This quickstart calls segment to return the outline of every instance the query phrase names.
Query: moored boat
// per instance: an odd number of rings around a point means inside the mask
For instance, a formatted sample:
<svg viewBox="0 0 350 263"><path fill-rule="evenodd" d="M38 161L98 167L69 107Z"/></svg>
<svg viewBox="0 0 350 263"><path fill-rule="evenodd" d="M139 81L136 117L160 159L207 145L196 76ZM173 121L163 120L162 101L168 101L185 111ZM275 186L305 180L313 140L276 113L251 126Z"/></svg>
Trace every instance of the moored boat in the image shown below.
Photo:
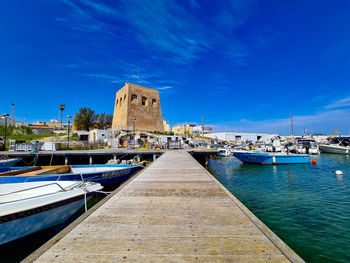
<svg viewBox="0 0 350 263"><path fill-rule="evenodd" d="M305 154L292 154L272 153L250 152L245 152L239 151L241 152L234 152L233 155L238 159L244 163L257 164L296 164L309 163L310 159L310 156Z"/></svg>
<svg viewBox="0 0 350 263"><path fill-rule="evenodd" d="M350 154L350 137L334 137L330 143L331 144L321 144L319 145L319 149L323 152L328 153L332 153L348 155Z"/></svg>
<svg viewBox="0 0 350 263"><path fill-rule="evenodd" d="M0 167L11 167L13 166L21 160L21 158L6 158L4 159L0 159Z"/></svg>
<svg viewBox="0 0 350 263"><path fill-rule="evenodd" d="M311 139L299 139L298 142L298 151L301 153L311 154L316 155L320 153L320 152L316 144L315 140Z"/></svg>
<svg viewBox="0 0 350 263"><path fill-rule="evenodd" d="M104 186L108 186L123 182L133 175L138 170L142 169L142 166L136 165L104 164L106 165L76 165L54 166L23 167L5 168L0 169L0 184L42 181L90 181L99 183Z"/></svg>
<svg viewBox="0 0 350 263"><path fill-rule="evenodd" d="M231 150L227 148L219 148L217 154L217 155L225 157L231 156L232 154Z"/></svg>
<svg viewBox="0 0 350 263"><path fill-rule="evenodd" d="M81 208L95 192L103 188L99 183L85 182L66 181L58 182L44 181L42 182L19 183L13 184L6 184L0 185L0 245L28 235L56 225L62 223L68 219Z"/></svg>

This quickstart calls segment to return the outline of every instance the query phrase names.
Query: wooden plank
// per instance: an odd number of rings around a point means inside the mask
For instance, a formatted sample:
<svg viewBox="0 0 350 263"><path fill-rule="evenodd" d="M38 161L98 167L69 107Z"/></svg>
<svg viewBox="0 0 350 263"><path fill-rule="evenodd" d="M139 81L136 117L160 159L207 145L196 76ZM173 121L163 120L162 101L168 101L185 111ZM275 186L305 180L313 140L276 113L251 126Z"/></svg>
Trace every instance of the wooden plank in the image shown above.
<svg viewBox="0 0 350 263"><path fill-rule="evenodd" d="M66 173L70 171L70 166L42 166L41 165L40 170L36 170L22 173L17 176L31 176L42 175L57 174L61 174Z"/></svg>
<svg viewBox="0 0 350 263"><path fill-rule="evenodd" d="M40 169L42 169L38 166L35 167L27 168L26 169L18 170L7 172L1 173L0 176L11 176L20 174L28 172L36 171Z"/></svg>
<svg viewBox="0 0 350 263"><path fill-rule="evenodd" d="M170 151L165 153L146 169L111 197L101 206L88 216L81 223L61 237L61 239L38 257L36 262L196 262L304 262L301 258L297 255L274 234L186 152L182 151Z"/></svg>

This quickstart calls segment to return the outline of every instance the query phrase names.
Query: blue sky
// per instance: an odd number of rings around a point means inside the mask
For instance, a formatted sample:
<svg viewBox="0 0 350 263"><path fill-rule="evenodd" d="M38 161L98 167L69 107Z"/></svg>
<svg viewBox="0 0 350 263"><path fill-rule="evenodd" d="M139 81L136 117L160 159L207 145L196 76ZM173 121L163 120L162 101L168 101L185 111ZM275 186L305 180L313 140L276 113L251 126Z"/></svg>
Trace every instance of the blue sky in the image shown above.
<svg viewBox="0 0 350 263"><path fill-rule="evenodd" d="M90 107L97 112L113 113L115 93L127 81L158 89L160 93L162 112L172 125L185 122L200 123L202 113L206 124L213 126L216 131L268 132L290 134L289 113L293 111L294 131L300 135L305 128L314 133L330 133L337 129L343 134L350 134L350 2L345 0L334 1L310 0L283 1L233 0L229 1L169 0L140 1L54 0L48 1L38 0L34 1L4 1L0 10L0 79L1 95L0 112L11 112L11 102L16 104L16 120L24 120L25 114L29 121L46 120L59 117L58 105L63 102L68 106L63 116L72 115L82 106Z"/></svg>

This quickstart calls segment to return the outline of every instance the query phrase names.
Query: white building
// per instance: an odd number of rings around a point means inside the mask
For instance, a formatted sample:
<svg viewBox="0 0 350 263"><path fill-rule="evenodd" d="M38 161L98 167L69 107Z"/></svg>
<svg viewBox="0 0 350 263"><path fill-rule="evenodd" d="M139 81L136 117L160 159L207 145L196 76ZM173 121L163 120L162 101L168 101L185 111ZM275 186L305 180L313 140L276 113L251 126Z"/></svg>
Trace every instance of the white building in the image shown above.
<svg viewBox="0 0 350 263"><path fill-rule="evenodd" d="M182 137L180 136L175 136L161 135L160 137L162 145L167 149L180 149L181 147L182 141Z"/></svg>
<svg viewBox="0 0 350 263"><path fill-rule="evenodd" d="M212 128L208 126L204 126L204 130L201 125L199 125L192 128L192 135L197 135L202 136L200 135L205 134L212 133Z"/></svg>
<svg viewBox="0 0 350 263"><path fill-rule="evenodd" d="M17 127L20 127L25 126L25 122L21 121L15 121L14 125Z"/></svg>
<svg viewBox="0 0 350 263"><path fill-rule="evenodd" d="M94 129L89 131L89 143L103 143L108 142L109 146L111 143L112 138L113 140L113 131L109 129L107 130Z"/></svg>
<svg viewBox="0 0 350 263"><path fill-rule="evenodd" d="M229 141L248 142L262 142L269 143L271 138L272 138L279 135L275 134L259 133L246 133L226 132L223 132L219 133L214 133L206 134L205 137L207 137L224 141Z"/></svg>

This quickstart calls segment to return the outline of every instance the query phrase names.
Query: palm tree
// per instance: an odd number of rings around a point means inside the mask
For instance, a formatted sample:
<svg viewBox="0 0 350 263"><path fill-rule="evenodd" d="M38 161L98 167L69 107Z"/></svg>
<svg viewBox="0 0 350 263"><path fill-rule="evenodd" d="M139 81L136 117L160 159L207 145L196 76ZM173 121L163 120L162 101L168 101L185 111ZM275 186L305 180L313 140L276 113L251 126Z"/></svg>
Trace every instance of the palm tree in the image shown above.
<svg viewBox="0 0 350 263"><path fill-rule="evenodd" d="M65 104L61 104L60 103L59 108L61 112L60 112L61 126L61 131L62 129L62 114L64 110L66 107L66 105Z"/></svg>

